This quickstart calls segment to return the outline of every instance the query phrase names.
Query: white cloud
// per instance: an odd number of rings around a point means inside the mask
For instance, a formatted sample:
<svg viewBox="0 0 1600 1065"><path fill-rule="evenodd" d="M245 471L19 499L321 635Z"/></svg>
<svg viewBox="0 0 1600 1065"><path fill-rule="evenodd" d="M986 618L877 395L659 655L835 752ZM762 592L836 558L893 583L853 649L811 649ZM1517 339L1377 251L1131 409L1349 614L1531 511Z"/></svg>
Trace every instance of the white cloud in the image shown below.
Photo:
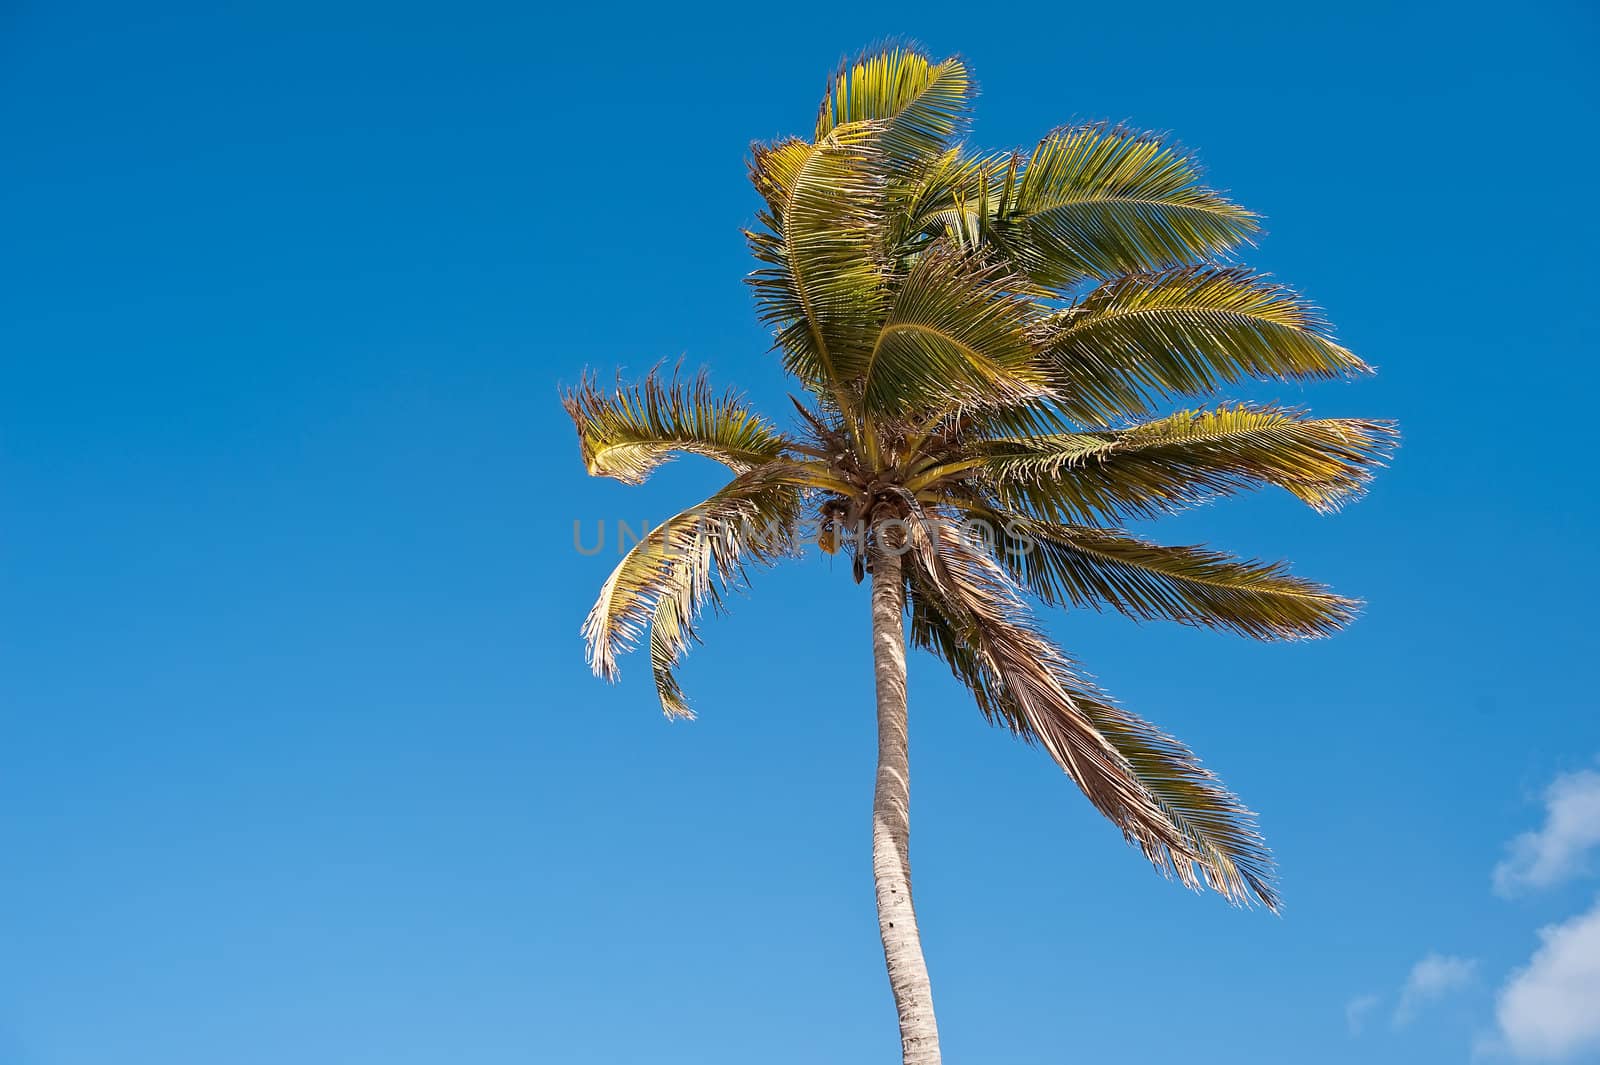
<svg viewBox="0 0 1600 1065"><path fill-rule="evenodd" d="M1345 1012L1349 1032L1353 1036L1360 1035L1365 1027L1368 1016L1378 1005L1381 998L1375 994L1364 994L1351 999L1346 1005Z"/></svg>
<svg viewBox="0 0 1600 1065"><path fill-rule="evenodd" d="M1494 869L1493 882L1497 893L1507 897L1524 890L1547 887L1584 872L1586 858L1600 843L1600 772L1584 770L1558 776L1545 792L1546 816L1544 825L1538 830L1522 834L1509 844L1507 857Z"/></svg>
<svg viewBox="0 0 1600 1065"><path fill-rule="evenodd" d="M1539 933L1542 943L1525 968L1513 973L1499 994L1496 1012L1501 1042L1514 1055L1527 1061L1562 1061L1588 1050L1600 1050L1600 900L1590 911L1563 924L1542 929Z"/></svg>
<svg viewBox="0 0 1600 1065"><path fill-rule="evenodd" d="M1476 960L1453 956L1430 953L1413 966L1401 994L1394 1018L1395 1025L1404 1025L1410 1022L1423 1007L1468 984L1474 976L1478 964Z"/></svg>

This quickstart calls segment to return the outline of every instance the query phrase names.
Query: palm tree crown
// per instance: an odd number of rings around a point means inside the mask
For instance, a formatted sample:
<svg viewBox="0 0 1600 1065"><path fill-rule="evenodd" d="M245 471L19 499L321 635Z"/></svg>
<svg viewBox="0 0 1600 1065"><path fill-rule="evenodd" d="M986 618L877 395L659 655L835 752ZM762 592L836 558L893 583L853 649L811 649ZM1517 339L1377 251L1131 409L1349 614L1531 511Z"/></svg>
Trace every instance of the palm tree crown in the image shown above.
<svg viewBox="0 0 1600 1065"><path fill-rule="evenodd" d="M1171 410L1241 381L1331 379L1370 372L1299 295L1223 259L1257 232L1257 217L1205 186L1193 161L1155 136L1103 125L1058 129L1029 152L975 153L960 142L974 90L964 64L897 47L847 63L829 83L812 136L754 146L748 169L764 205L748 238L760 266L749 278L785 366L806 393L787 432L700 377L658 374L609 390L588 378L565 397L589 472L636 484L676 452L711 457L734 474L721 490L646 534L612 572L584 626L594 670L614 679L617 655L647 639L662 706L670 717L691 715L672 669L694 638L694 620L752 566L771 564L799 550L802 518L816 523L822 548L851 554L857 580L886 547L903 556L896 593L909 608L911 641L943 658L989 720L1044 748L1091 801L1160 869L1237 901L1277 906L1270 858L1247 810L1176 740L1109 700L1043 632L1029 604L1103 607L1274 640L1325 636L1350 620L1356 604L1273 564L1198 547L1152 544L1119 526L1261 485L1276 485L1323 512L1356 496L1394 439L1390 424L1223 401Z"/></svg>

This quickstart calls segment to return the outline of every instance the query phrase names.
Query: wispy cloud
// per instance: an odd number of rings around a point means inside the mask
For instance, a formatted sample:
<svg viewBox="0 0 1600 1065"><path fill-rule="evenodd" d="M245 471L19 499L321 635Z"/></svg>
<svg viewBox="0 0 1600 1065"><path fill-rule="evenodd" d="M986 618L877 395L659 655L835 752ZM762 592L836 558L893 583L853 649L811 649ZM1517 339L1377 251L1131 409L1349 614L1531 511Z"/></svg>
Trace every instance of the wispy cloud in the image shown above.
<svg viewBox="0 0 1600 1065"><path fill-rule="evenodd" d="M1495 998L1494 1024L1481 1027L1474 1059L1550 1063L1600 1062L1600 902L1599 898L1587 912L1539 931L1540 945L1524 965L1506 975ZM1495 893L1509 897L1600 872L1600 771L1592 768L1557 775L1543 792L1543 824L1511 840L1491 876ZM1412 1023L1426 1008L1470 986L1478 976L1479 962L1469 957L1430 953L1413 965L1398 995L1391 1019L1397 1029ZM1350 1036L1361 1035L1385 998L1374 993L1349 998L1344 1008Z"/></svg>
<svg viewBox="0 0 1600 1065"><path fill-rule="evenodd" d="M1373 994L1363 994L1353 998L1346 1004L1345 1011L1348 1029L1352 1036L1360 1035L1365 1028L1369 1016L1380 1003L1380 996Z"/></svg>
<svg viewBox="0 0 1600 1065"><path fill-rule="evenodd" d="M1528 890L1551 886L1585 871L1589 853L1600 846L1600 772L1583 770L1558 776L1545 792L1545 822L1540 829L1520 835L1509 844L1507 857L1495 867L1493 878L1495 891L1502 896L1511 896Z"/></svg>
<svg viewBox="0 0 1600 1065"><path fill-rule="evenodd" d="M1505 1049L1522 1060L1548 1062L1566 1061L1586 1051L1600 1050L1600 900L1587 913L1539 932L1542 943L1525 967L1513 973L1500 991L1497 1003L1498 1034Z"/></svg>
<svg viewBox="0 0 1600 1065"><path fill-rule="evenodd" d="M1469 984L1477 969L1477 960L1431 952L1413 966L1402 990L1394 1016L1394 1024L1402 1026L1411 1022L1422 1008Z"/></svg>

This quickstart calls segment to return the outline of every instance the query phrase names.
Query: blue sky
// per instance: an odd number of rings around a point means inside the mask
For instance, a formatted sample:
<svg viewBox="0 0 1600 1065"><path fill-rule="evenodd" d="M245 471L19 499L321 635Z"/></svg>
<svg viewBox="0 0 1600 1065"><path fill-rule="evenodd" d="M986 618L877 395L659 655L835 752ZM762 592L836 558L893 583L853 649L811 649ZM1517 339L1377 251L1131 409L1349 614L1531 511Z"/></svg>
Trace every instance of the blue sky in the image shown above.
<svg viewBox="0 0 1600 1065"><path fill-rule="evenodd" d="M572 521L660 519L717 483L709 465L682 462L638 490L585 478L555 391L587 367L640 369L682 355L783 417L786 387L744 288L747 142L807 129L824 75L841 56L891 34L966 56L982 87L974 141L1009 147L1072 119L1126 119L1195 147L1216 183L1268 218L1256 263L1318 300L1378 378L1277 394L1322 412L1399 418L1406 445L1367 499L1331 519L1265 494L1179 516L1161 534L1280 558L1370 603L1358 625L1332 641L1285 647L1083 613L1052 617L1050 629L1129 705L1187 739L1259 812L1282 867L1286 914L1241 913L1156 878L1042 756L989 729L935 661L912 664L915 880L948 1060L955 1062L1455 1062L1596 1052L1526 1034L1556 1024L1535 1008L1600 955L1587 784L1600 744L1595 692L1593 431L1582 404L1596 388L1596 15L1584 5L1120 5L1018 11L923 4L866 9L486 4L103 5L22 0L0 11L0 119L4 124L0 436L0 1065L886 1062L896 1049L867 863L873 734L865 590L816 559L762 577L683 671L701 721L668 726L638 659L611 688L586 673L576 628L612 561L572 551Z"/></svg>

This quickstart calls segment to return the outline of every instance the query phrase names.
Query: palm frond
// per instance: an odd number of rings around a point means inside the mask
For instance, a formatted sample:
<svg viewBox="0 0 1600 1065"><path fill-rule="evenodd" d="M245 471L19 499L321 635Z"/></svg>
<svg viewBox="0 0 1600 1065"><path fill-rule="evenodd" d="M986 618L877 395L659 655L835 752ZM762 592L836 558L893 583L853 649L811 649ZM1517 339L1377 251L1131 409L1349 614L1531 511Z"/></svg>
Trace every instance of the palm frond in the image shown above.
<svg viewBox="0 0 1600 1065"><path fill-rule="evenodd" d="M753 149L751 179L769 203L760 216L761 228L746 233L754 256L764 265L749 276L764 321L773 326L787 369L816 393L833 396L844 409L841 364L863 357L886 305L887 269L882 241L885 177L871 124L840 126L813 146L793 141Z"/></svg>
<svg viewBox="0 0 1600 1065"><path fill-rule="evenodd" d="M1048 605L1108 606L1139 620L1166 619L1192 625L1227 630L1262 640L1304 639L1328 636L1352 620L1359 603L1334 594L1325 587L1290 574L1284 563L1238 558L1201 546L1166 546L1145 541L1122 530L1057 524L1003 511L974 508L967 512L993 541L996 557L1012 578Z"/></svg>
<svg viewBox="0 0 1600 1065"><path fill-rule="evenodd" d="M1258 228L1255 216L1200 183L1197 165L1156 136L1099 125L1058 130L1045 138L1002 190L993 232L1022 272L1041 284L1064 291L1089 278L1107 279L1126 273L1157 271L1207 259L1241 244Z"/></svg>
<svg viewBox="0 0 1600 1065"><path fill-rule="evenodd" d="M914 179L891 186L890 247L899 249L900 257L908 257L942 238L947 245L970 253L984 244L994 211L995 193L1012 157L1007 152L972 156L954 147L922 169Z"/></svg>
<svg viewBox="0 0 1600 1065"><path fill-rule="evenodd" d="M747 163L748 175L752 185L765 202L765 215L771 222L769 228L780 235L791 196L800 174L816 150L816 145L797 137L789 137L772 143L752 143Z"/></svg>
<svg viewBox="0 0 1600 1065"><path fill-rule="evenodd" d="M1164 873L1174 873L1189 887L1205 883L1237 904L1256 900L1276 909L1270 857L1247 809L1218 783L1186 747L1147 722L1115 705L1077 671L1069 659L1038 631L995 560L945 523L921 542L938 544L931 554L925 546L912 552L912 640L947 661L956 677L971 690L986 718L1043 747L1097 808Z"/></svg>
<svg viewBox="0 0 1600 1065"><path fill-rule="evenodd" d="M935 64L922 52L908 47L893 47L843 64L832 79L819 109L814 140L820 143L839 127L859 123L871 123L886 166L898 172L912 172L940 155L966 124L973 87L965 65L956 57Z"/></svg>
<svg viewBox="0 0 1600 1065"><path fill-rule="evenodd" d="M1123 430L1012 437L990 442L974 476L1009 506L1065 524L1103 524L1127 517L1150 517L1265 484L1280 486L1319 511L1332 511L1362 492L1374 468L1383 464L1397 436L1392 423L1355 419L1309 419L1293 411L1240 405L1209 411L1188 411Z"/></svg>
<svg viewBox="0 0 1600 1065"><path fill-rule="evenodd" d="M1158 400L1178 395L1204 395L1243 380L1295 380L1326 379L1371 372L1365 362L1332 340L1327 323L1313 307L1290 290L1243 270L1203 266L1120 278L1092 292L1077 305L1053 317L1043 355L1064 410L1082 424L1110 423L1120 418L1150 414Z"/></svg>
<svg viewBox="0 0 1600 1065"><path fill-rule="evenodd" d="M1043 377L1034 363L1035 349L1028 330L1034 307L1027 299L1014 295L1005 275L960 252L940 250L920 255L894 294L894 301L861 370L865 410L877 413L915 409L937 395L939 403L997 403L1043 393Z"/></svg>
<svg viewBox="0 0 1600 1065"><path fill-rule="evenodd" d="M589 473L633 484L642 483L653 470L680 452L713 458L739 474L780 456L789 442L766 420L746 407L734 391L716 392L704 371L686 380L675 374L666 381L654 370L640 382L605 392L586 374L579 386L563 394L563 404L577 429L582 456Z"/></svg>
<svg viewBox="0 0 1600 1065"><path fill-rule="evenodd" d="M719 603L713 590L698 603L684 601L693 597L682 594L664 595L656 605L650 621L649 642L653 676L664 715L669 719L693 720L696 716L675 674L676 666L686 653L689 645L698 639L693 627L694 612L704 605L704 600L709 597L713 603Z"/></svg>
<svg viewBox="0 0 1600 1065"><path fill-rule="evenodd" d="M650 627L652 662L665 713L670 716L690 716L671 669L694 639L694 620L705 607L721 604L721 590L742 580L746 563L770 564L791 552L805 469L801 464L773 461L740 475L710 498L654 527L623 557L604 585L582 628L592 669L605 680L617 679L616 655L632 650Z"/></svg>

